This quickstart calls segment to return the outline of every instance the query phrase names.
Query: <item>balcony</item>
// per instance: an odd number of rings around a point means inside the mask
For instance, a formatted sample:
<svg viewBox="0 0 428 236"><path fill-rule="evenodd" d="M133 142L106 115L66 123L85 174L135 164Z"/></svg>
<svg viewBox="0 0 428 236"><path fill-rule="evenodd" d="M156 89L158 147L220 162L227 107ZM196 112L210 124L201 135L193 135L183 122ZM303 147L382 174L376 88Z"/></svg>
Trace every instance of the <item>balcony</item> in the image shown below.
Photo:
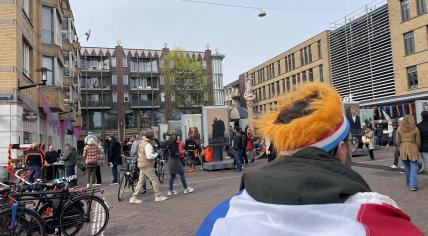
<svg viewBox="0 0 428 236"><path fill-rule="evenodd" d="M72 11L68 9L64 9L64 17L68 18L72 18L73 16Z"/></svg>
<svg viewBox="0 0 428 236"><path fill-rule="evenodd" d="M160 106L160 101L153 101L149 100L147 101L139 100L141 101L135 100L131 100L131 108L159 108Z"/></svg>
<svg viewBox="0 0 428 236"><path fill-rule="evenodd" d="M69 36L68 32L64 31L65 32L61 32L62 42L62 49L68 52L73 51L73 46L69 38Z"/></svg>
<svg viewBox="0 0 428 236"><path fill-rule="evenodd" d="M133 91L139 91L137 90L144 91L151 91L152 89L152 87L150 86L142 86L140 90L139 88L132 85L131 84L130 90ZM154 88L153 86L153 90L157 90L155 91L159 90L159 88L156 84Z"/></svg>
<svg viewBox="0 0 428 236"><path fill-rule="evenodd" d="M53 112L61 112L65 111L65 106L64 102L65 94L58 87L54 86L42 86L44 87L39 87L39 92L44 98L47 105L51 110ZM39 101L39 107L43 107L43 102L41 98Z"/></svg>
<svg viewBox="0 0 428 236"><path fill-rule="evenodd" d="M86 101L86 99L83 99L82 102L82 108L85 109L100 109L102 108L107 109L111 109L111 104L112 104L110 99L107 100L107 99L103 101L99 100L92 100Z"/></svg>
<svg viewBox="0 0 428 236"><path fill-rule="evenodd" d="M94 91L109 90L107 91L111 90L111 86L109 85L103 85L102 87L98 85L97 86L91 85L87 85L86 87L83 83L81 86L82 91L83 90L87 90L92 91L90 90Z"/></svg>
<svg viewBox="0 0 428 236"><path fill-rule="evenodd" d="M48 44L42 43L41 46L41 54L52 57L58 58L62 65L66 64L65 63L65 60L60 46L53 44Z"/></svg>

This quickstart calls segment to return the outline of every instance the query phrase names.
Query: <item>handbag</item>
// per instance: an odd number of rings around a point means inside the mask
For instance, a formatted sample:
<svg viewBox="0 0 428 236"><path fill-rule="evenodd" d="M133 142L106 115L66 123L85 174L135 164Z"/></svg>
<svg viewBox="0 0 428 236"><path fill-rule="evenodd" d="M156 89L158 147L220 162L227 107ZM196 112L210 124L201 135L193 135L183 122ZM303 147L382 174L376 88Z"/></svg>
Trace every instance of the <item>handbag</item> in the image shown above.
<svg viewBox="0 0 428 236"><path fill-rule="evenodd" d="M369 144L370 143L370 139L369 139L364 135L363 137L362 135L362 140L364 144Z"/></svg>

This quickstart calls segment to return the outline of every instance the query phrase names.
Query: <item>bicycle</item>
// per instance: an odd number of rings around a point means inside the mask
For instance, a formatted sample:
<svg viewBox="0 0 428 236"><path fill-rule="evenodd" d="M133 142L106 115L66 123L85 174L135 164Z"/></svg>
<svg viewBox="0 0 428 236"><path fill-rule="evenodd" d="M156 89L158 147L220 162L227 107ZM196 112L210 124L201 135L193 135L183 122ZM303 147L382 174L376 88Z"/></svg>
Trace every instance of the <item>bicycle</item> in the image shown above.
<svg viewBox="0 0 428 236"><path fill-rule="evenodd" d="M136 166L137 159L132 157L122 156L127 164L126 168L120 169L122 170L119 171L124 173L121 177L119 183L118 196L117 194L118 200L118 201L122 201L123 200L123 196L126 191L127 188L131 188L132 192L132 194L135 190L136 185L138 181L138 177L139 173L138 174L138 169Z"/></svg>
<svg viewBox="0 0 428 236"><path fill-rule="evenodd" d="M45 235L45 224L43 220L38 213L31 209L26 208L18 205L17 203L12 206L3 206L0 210L0 235L22 235L41 236Z"/></svg>
<svg viewBox="0 0 428 236"><path fill-rule="evenodd" d="M18 176L19 169L15 175L19 181L16 185L12 183L8 191L7 198L16 204L24 207L29 205L33 206L33 210L42 218L45 223L45 231L50 234L76 235L81 232L84 235L99 235L106 227L109 220L109 210L107 205L101 197L94 195L97 192L102 192L102 190L94 189L89 190L85 189L69 189L68 186L75 178L66 178L60 179L46 183L39 182L33 183L29 183ZM26 192L25 185L31 186L33 189L42 188L42 192Z"/></svg>
<svg viewBox="0 0 428 236"><path fill-rule="evenodd" d="M165 177L165 173L164 166L165 161L163 157L163 155L159 155L155 160L155 172L158 177L160 183L163 183Z"/></svg>

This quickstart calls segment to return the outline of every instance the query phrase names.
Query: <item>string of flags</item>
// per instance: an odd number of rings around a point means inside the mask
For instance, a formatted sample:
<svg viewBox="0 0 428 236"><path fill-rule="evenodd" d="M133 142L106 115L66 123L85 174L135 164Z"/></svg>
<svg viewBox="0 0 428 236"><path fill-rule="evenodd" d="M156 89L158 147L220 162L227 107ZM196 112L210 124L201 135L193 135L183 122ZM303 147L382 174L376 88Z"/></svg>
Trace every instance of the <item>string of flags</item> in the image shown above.
<svg viewBox="0 0 428 236"><path fill-rule="evenodd" d="M374 116L378 119L382 119L383 116L385 119L392 118L396 118L403 117L407 115L413 115L414 111L414 106L411 102L407 104L394 105L386 106L374 106L370 108L365 108L368 109L372 109Z"/></svg>
<svg viewBox="0 0 428 236"><path fill-rule="evenodd" d="M67 131L68 130L73 131L74 137L79 138L82 131L82 127L74 127L70 118L65 119L62 123L57 116L52 112L44 95L40 93L40 98L44 114L45 114L47 119L48 124L52 127L52 131L54 135L59 134L64 135Z"/></svg>

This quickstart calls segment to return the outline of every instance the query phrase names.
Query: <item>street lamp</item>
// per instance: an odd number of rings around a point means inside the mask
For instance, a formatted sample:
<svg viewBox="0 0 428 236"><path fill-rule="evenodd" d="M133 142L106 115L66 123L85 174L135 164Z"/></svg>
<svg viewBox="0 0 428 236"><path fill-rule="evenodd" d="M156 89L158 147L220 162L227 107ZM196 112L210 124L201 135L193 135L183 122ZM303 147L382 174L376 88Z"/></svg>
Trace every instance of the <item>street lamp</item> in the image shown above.
<svg viewBox="0 0 428 236"><path fill-rule="evenodd" d="M45 86L47 81L47 73L48 71L52 71L52 70L45 68L47 67L43 67L35 71L40 72L42 72L42 83L38 84L34 84L25 86L22 86L18 87L18 90L24 90L30 88L41 86Z"/></svg>
<svg viewBox="0 0 428 236"><path fill-rule="evenodd" d="M141 121L140 106L140 90L144 89L143 88L140 84L137 88L138 89L137 92L138 96L137 94L138 115L138 122L139 128L138 126L139 132L140 134L141 130ZM139 81L139 85L140 83L142 81Z"/></svg>

